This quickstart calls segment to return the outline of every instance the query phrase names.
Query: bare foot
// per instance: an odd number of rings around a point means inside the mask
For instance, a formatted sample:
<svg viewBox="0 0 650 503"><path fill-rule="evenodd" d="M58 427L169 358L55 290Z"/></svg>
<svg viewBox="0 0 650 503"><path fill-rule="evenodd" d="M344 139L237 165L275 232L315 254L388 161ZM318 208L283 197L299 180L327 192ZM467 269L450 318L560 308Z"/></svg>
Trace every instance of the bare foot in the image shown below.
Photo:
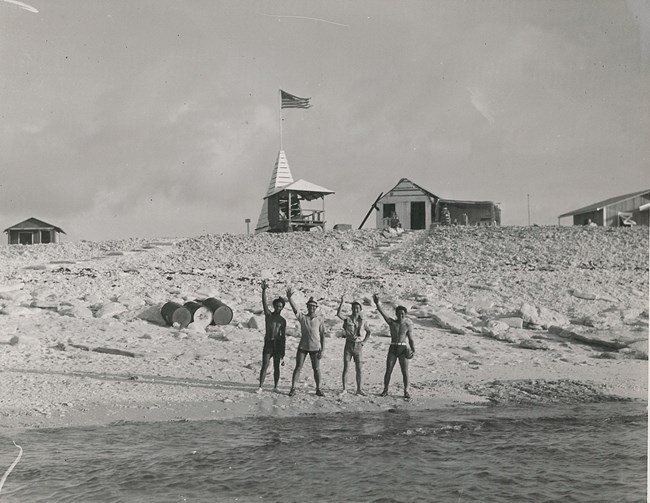
<svg viewBox="0 0 650 503"><path fill-rule="evenodd" d="M356 395L361 396L367 396L367 394L363 391L360 389L356 391Z"/></svg>
<svg viewBox="0 0 650 503"><path fill-rule="evenodd" d="M295 395L295 389L293 388L289 391L288 396L290 396L291 397Z"/></svg>
<svg viewBox="0 0 650 503"><path fill-rule="evenodd" d="M404 393L404 399L409 400L411 399L411 396L408 391L405 390Z"/></svg>
<svg viewBox="0 0 650 503"><path fill-rule="evenodd" d="M258 394L262 393L262 387L259 387L256 392Z"/></svg>
<svg viewBox="0 0 650 503"><path fill-rule="evenodd" d="M315 394L320 397L324 397L325 396L323 392L319 389L317 389Z"/></svg>
<svg viewBox="0 0 650 503"><path fill-rule="evenodd" d="M388 394L388 390L383 390L380 395L382 397L386 397Z"/></svg>

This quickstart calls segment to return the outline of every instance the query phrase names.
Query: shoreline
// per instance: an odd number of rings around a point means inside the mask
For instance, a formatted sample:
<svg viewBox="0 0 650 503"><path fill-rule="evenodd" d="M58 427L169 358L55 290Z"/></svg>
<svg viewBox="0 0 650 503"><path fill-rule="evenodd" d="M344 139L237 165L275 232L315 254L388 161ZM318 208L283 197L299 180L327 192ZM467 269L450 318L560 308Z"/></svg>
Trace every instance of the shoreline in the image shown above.
<svg viewBox="0 0 650 503"><path fill-rule="evenodd" d="M648 235L635 229L529 228L448 228L397 236L371 231L242 236L216 235L165 241L129 240L117 242L7 247L0 252L0 426L6 429L52 428L110 424L119 421L170 421L360 411L519 402L546 404L598 401L609 395L648 401ZM262 395L256 395L264 334L260 285L261 277L269 277L269 298L284 294L288 285L296 290L300 309L311 295L320 300L319 313L327 326L326 349L321 365L324 398L314 397L311 365L306 362L297 396L272 395L273 375L269 372ZM388 346L387 327L368 299L376 291L387 309L405 304L415 327L416 355L409 365L412 403L401 399L401 372L395 365L388 399L380 398ZM363 303L362 314L373 333L364 350L364 385L369 397L340 396L343 348L340 322L335 316L340 296ZM167 301L183 302L207 296L225 300L235 314L229 325L179 329L142 316ZM293 313L287 310L287 350L279 388L288 392L300 332ZM348 385L354 383L354 366L348 374ZM118 353L96 352L92 349L109 348Z"/></svg>
<svg viewBox="0 0 650 503"><path fill-rule="evenodd" d="M82 410L70 410L64 416L34 420L15 418L9 421L2 421L3 436L10 438L28 431L109 427L124 424L144 424L209 421L244 421L249 419L305 417L310 416L333 416L341 414L372 414L386 412L409 412L471 410L483 411L494 410L523 409L537 411L559 407L620 403L631 404L648 407L648 397L611 395L604 394L598 397L576 397L572 400L555 401L547 400L524 402L515 401L496 403L483 397L470 395L476 400L464 400L449 396L433 398L429 397L407 401L395 395L383 398L377 393L370 402L358 403L348 402L347 406L334 406L328 404L315 408L302 407L292 408L278 402L278 398L268 391L268 397L262 397L254 407L258 410L251 410L251 404L225 404L221 401L185 402L164 405L143 403L134 405L105 404Z"/></svg>

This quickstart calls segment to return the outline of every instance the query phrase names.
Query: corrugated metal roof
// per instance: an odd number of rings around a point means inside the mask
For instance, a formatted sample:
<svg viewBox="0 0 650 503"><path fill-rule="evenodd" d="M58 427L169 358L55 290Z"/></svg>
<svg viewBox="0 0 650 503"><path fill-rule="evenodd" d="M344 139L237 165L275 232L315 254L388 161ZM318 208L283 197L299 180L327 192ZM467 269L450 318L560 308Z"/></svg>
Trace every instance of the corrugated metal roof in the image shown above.
<svg viewBox="0 0 650 503"><path fill-rule="evenodd" d="M40 220L33 217L29 218L4 230L5 233L7 233L11 230L24 230L53 229L60 233L66 234L62 229L58 227Z"/></svg>
<svg viewBox="0 0 650 503"><path fill-rule="evenodd" d="M560 215L559 218L590 212L595 210L599 210L610 205L645 194L650 194L650 189L644 190L619 196L610 198Z"/></svg>

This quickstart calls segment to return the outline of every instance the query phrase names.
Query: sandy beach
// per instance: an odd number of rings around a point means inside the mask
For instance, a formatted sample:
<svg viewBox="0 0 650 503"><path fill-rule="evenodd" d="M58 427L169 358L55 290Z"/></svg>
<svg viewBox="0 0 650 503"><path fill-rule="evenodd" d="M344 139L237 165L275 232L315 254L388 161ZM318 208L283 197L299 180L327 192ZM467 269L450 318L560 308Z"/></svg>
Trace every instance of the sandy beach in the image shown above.
<svg viewBox="0 0 650 503"><path fill-rule="evenodd" d="M183 239L144 239L2 247L0 253L0 427L17 429L107 424L122 421L154 421L218 419L256 415L284 415L477 405L564 403L648 398L648 229L557 227L451 227L397 234L375 230L275 235L212 235ZM310 365L306 362L297 395L288 396L300 330L288 305L283 313L288 323L287 354L278 393L272 393L273 374L268 374L263 394L256 394L264 336L260 280L269 277L269 299L283 294L290 285L302 310L310 295L317 299L328 330L322 364L324 398L316 397ZM399 366L395 367L389 397L379 398L389 343L387 327L370 300L377 292L389 313L399 304L406 306L415 328L416 355L410 365L412 401L403 400ZM364 382L368 396L340 395L344 339L336 311L340 296L363 303L362 314L372 328L372 336L364 351ZM233 321L227 325L180 328L162 324L158 311L163 302L182 302L214 296L233 309ZM353 390L354 370L348 374L349 388ZM102 353L106 348L122 354Z"/></svg>

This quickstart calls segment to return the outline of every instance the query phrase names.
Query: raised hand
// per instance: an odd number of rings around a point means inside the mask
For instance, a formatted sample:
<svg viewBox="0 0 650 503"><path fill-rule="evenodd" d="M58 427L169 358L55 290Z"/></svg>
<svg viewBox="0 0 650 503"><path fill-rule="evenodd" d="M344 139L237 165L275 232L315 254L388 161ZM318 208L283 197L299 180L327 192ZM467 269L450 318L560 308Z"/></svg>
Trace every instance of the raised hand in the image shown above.
<svg viewBox="0 0 650 503"><path fill-rule="evenodd" d="M376 305L377 304L379 303L379 296L377 294L373 294L373 301L374 301Z"/></svg>
<svg viewBox="0 0 650 503"><path fill-rule="evenodd" d="M262 279L261 282L261 286L262 290L266 290L268 288L268 284L266 279Z"/></svg>
<svg viewBox="0 0 650 503"><path fill-rule="evenodd" d="M287 297L288 298L290 299L292 297L293 293L293 291L291 287L288 287L286 291Z"/></svg>

